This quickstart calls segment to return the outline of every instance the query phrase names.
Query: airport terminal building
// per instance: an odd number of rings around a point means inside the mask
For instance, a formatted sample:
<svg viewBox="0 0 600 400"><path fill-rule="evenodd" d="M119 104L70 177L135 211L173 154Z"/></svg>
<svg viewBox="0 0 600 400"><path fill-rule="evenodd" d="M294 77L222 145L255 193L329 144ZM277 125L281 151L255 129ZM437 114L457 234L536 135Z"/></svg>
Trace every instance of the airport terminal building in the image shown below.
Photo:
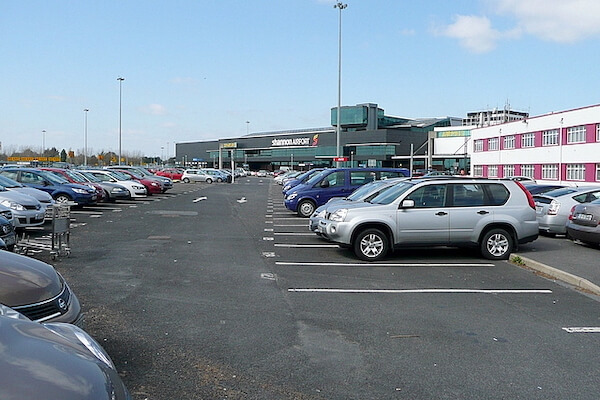
<svg viewBox="0 0 600 400"><path fill-rule="evenodd" d="M179 165L190 167L230 167L232 159L236 167L243 166L252 170L263 169L273 171L285 166L300 169L335 166L336 160L337 133L335 127L337 123L337 108L331 108L331 126L325 128L303 129L273 132L255 133L235 138L181 143L176 143L176 158ZM342 107L340 115L340 154L343 158L341 166L401 167L419 169L428 166L429 137L436 127L460 126L463 119L453 117L414 119L386 116L383 109L379 108L377 104L368 103ZM454 161L435 160L439 163L453 165L466 162L461 154ZM441 165L438 169L448 169Z"/></svg>

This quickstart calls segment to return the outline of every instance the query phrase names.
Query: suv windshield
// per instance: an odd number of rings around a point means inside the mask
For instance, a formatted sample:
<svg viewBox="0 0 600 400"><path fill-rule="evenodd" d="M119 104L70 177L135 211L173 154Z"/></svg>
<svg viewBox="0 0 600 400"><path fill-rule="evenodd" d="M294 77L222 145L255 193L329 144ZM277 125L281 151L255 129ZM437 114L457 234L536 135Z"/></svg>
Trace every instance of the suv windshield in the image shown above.
<svg viewBox="0 0 600 400"><path fill-rule="evenodd" d="M351 201L355 201L359 200L371 192L375 191L380 187L389 183L385 181L374 181L364 185L360 187L347 197L346 199Z"/></svg>
<svg viewBox="0 0 600 400"><path fill-rule="evenodd" d="M401 195L414 186L414 183L408 182L401 182L396 185L391 187L390 189L384 191L372 199L371 198L370 203L377 204L390 204L395 200Z"/></svg>
<svg viewBox="0 0 600 400"><path fill-rule="evenodd" d="M328 170L324 170L317 174L312 177L307 181L304 183L308 186L311 186L321 180L321 178L329 172Z"/></svg>

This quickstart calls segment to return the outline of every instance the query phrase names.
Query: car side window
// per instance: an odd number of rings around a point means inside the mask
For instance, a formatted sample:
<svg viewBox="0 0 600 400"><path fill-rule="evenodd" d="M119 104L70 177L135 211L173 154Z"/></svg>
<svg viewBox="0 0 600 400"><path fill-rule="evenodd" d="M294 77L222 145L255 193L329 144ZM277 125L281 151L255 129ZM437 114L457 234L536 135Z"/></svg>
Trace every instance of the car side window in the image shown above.
<svg viewBox="0 0 600 400"><path fill-rule="evenodd" d="M406 197L406 199L414 200L415 204L415 208L425 208L444 207L446 198L446 185L441 184L437 185L434 184L421 187L416 190Z"/></svg>
<svg viewBox="0 0 600 400"><path fill-rule="evenodd" d="M488 204L494 206L499 206L504 204L508 199L510 194L508 190L504 185L500 184L486 184L485 186L489 199Z"/></svg>
<svg viewBox="0 0 600 400"><path fill-rule="evenodd" d="M328 187L344 186L345 176L345 171L337 171L339 172L334 172L326 176L323 180L323 182L328 182Z"/></svg>
<svg viewBox="0 0 600 400"><path fill-rule="evenodd" d="M359 185L363 185L370 182L374 181L376 178L375 173L371 171L350 171L350 183L352 186Z"/></svg>
<svg viewBox="0 0 600 400"><path fill-rule="evenodd" d="M593 201L600 198L600 191L593 191L595 192L584 193L573 197L574 200L580 203L585 203Z"/></svg>
<svg viewBox="0 0 600 400"><path fill-rule="evenodd" d="M1 174L7 177L16 181L17 179L17 172L15 171L2 171Z"/></svg>
<svg viewBox="0 0 600 400"><path fill-rule="evenodd" d="M378 179L384 179L391 178L404 177L405 175L400 172L396 171L382 171L378 174L380 174L380 178Z"/></svg>
<svg viewBox="0 0 600 400"><path fill-rule="evenodd" d="M486 204L485 200L485 196L484 189L482 184L476 184L467 183L463 184L453 184L452 205L456 207L470 207L483 206Z"/></svg>
<svg viewBox="0 0 600 400"><path fill-rule="evenodd" d="M21 182L23 183L36 184L42 184L44 183L44 179L40 176L36 174L26 171L22 171L21 176Z"/></svg>

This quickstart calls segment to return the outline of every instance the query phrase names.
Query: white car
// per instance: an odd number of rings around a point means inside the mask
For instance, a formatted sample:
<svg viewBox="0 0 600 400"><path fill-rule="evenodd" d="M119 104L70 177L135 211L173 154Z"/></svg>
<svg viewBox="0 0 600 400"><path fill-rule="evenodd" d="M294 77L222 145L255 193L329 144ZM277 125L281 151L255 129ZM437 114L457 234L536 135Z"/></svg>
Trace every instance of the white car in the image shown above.
<svg viewBox="0 0 600 400"><path fill-rule="evenodd" d="M214 181L214 177L210 175L205 173L199 169L186 169L182 175L181 181L185 183L196 182L205 182L210 184Z"/></svg>
<svg viewBox="0 0 600 400"><path fill-rule="evenodd" d="M87 170L86 172L90 173L98 178L104 182L109 182L118 184L123 186L128 189L131 195L131 198L139 198L147 196L147 191L146 187L142 184L136 181L129 179L129 177L117 171L105 170Z"/></svg>

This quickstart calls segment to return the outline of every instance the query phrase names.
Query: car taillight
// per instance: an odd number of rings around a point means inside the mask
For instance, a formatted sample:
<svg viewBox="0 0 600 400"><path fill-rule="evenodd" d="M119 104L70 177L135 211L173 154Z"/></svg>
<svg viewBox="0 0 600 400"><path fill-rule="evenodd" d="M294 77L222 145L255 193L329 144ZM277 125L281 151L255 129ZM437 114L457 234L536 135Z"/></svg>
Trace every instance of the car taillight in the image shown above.
<svg viewBox="0 0 600 400"><path fill-rule="evenodd" d="M515 181L515 182L523 191L526 195L528 202L529 206L533 209L535 210L536 208L535 202L531 193L527 190L523 184L518 181Z"/></svg>
<svg viewBox="0 0 600 400"><path fill-rule="evenodd" d="M573 206L571 209L570 214L568 218L569 220L573 220L575 209L576 206Z"/></svg>
<svg viewBox="0 0 600 400"><path fill-rule="evenodd" d="M547 212L548 215L557 215L560 208L560 203L555 200L551 200L553 201L551 202Z"/></svg>

